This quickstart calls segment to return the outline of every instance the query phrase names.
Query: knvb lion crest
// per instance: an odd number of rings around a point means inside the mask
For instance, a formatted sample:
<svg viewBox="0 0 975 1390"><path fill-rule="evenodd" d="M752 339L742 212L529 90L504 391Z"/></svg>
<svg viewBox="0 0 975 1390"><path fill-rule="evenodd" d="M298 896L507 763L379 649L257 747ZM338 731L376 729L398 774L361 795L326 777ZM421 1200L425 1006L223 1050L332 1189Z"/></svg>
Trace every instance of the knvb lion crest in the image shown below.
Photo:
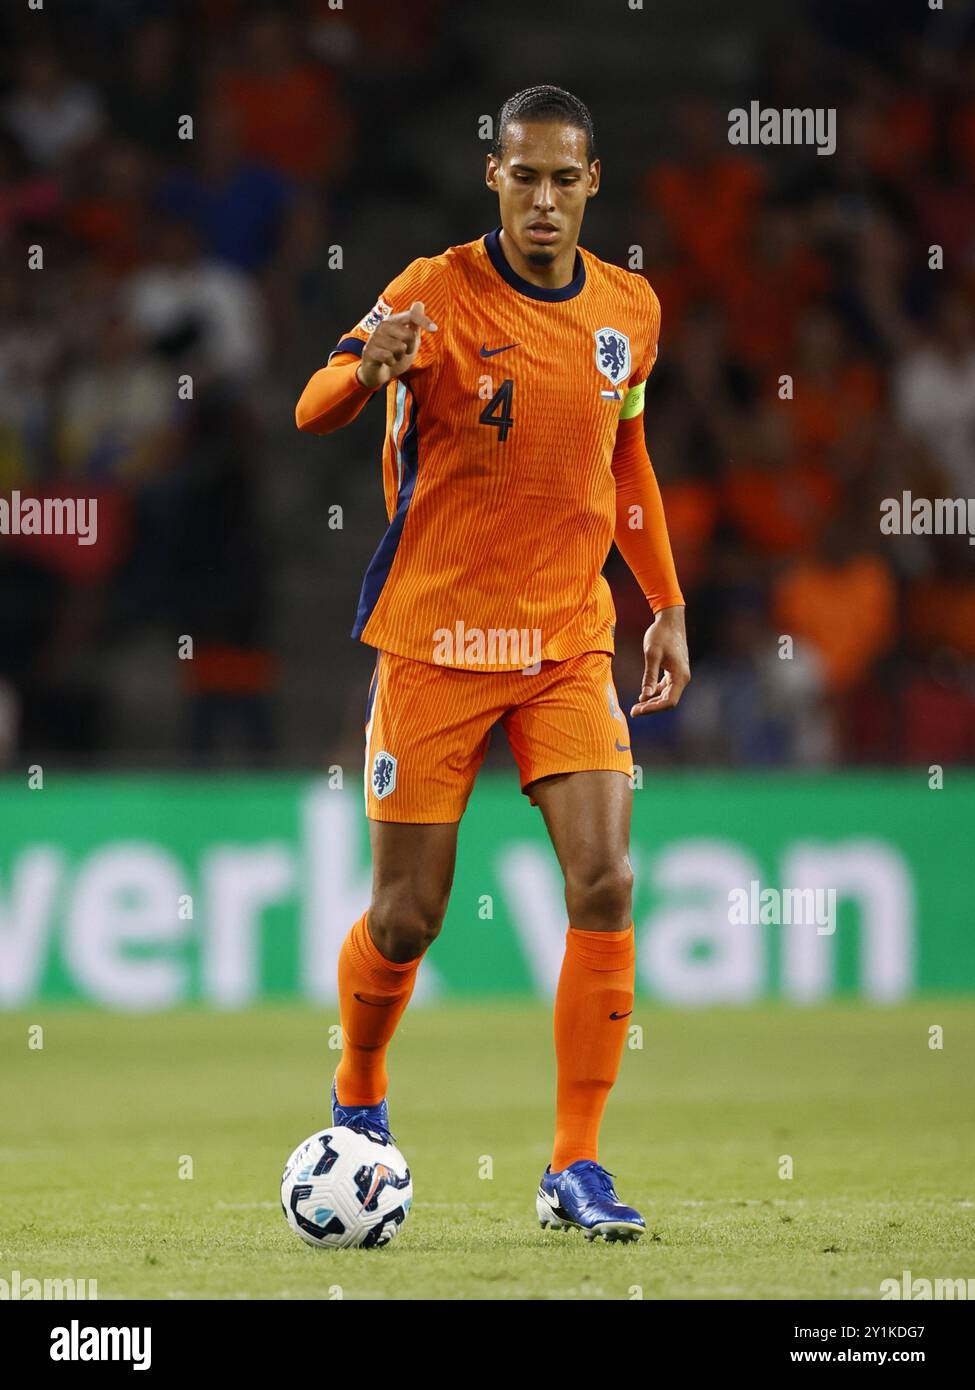
<svg viewBox="0 0 975 1390"><path fill-rule="evenodd" d="M631 355L629 338L623 333L611 327L604 327L595 331L595 360L599 372L607 378L614 387L629 377L631 369Z"/></svg>
<svg viewBox="0 0 975 1390"><path fill-rule="evenodd" d="M397 758L385 751L380 751L374 756L371 773L371 782L374 795L379 801L396 789Z"/></svg>

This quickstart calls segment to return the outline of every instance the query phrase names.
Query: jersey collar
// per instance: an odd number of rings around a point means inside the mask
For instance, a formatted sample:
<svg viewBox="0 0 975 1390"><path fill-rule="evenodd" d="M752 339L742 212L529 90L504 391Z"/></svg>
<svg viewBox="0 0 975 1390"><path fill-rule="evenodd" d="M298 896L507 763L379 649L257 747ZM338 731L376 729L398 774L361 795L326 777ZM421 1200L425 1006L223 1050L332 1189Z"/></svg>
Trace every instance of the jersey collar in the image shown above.
<svg viewBox="0 0 975 1390"><path fill-rule="evenodd" d="M580 252L576 251L573 279L567 286L553 289L539 287L521 277L510 265L506 259L499 243L501 228L499 227L483 236L485 248L493 266L506 282L518 292L532 299L547 302L559 302L573 298L581 292L585 283L585 267Z"/></svg>

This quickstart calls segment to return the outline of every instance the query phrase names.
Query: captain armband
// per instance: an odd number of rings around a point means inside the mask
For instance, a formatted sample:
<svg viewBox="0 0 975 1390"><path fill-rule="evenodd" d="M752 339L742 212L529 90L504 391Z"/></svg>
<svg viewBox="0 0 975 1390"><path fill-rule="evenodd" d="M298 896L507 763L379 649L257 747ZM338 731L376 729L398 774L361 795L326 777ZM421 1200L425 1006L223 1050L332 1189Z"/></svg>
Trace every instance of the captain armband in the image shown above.
<svg viewBox="0 0 975 1390"><path fill-rule="evenodd" d="M623 420L630 419L642 413L644 406L644 400L646 381L643 381L629 389L624 399L619 418Z"/></svg>

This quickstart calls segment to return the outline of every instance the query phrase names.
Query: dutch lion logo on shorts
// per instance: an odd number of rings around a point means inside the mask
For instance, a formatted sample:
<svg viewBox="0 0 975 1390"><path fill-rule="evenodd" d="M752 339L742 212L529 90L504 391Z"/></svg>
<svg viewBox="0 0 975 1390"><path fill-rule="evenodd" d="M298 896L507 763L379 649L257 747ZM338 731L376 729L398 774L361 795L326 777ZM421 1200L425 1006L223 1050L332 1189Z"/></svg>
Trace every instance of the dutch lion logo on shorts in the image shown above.
<svg viewBox="0 0 975 1390"><path fill-rule="evenodd" d="M371 784L373 793L377 800L381 800L396 789L397 758L386 751L382 750L377 752L372 762L371 777Z"/></svg>

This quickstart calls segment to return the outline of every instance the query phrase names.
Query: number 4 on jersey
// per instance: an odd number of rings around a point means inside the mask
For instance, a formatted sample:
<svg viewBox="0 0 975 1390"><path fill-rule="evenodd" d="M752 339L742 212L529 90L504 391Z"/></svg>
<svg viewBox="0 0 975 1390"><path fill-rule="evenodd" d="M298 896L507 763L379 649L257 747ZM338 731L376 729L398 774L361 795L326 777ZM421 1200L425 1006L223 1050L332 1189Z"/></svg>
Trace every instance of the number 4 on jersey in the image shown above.
<svg viewBox="0 0 975 1390"><path fill-rule="evenodd" d="M483 409L479 417L480 423L496 427L499 431L499 442L504 442L513 423L513 417L511 413L511 406L513 391L513 380L507 379L502 383Z"/></svg>

